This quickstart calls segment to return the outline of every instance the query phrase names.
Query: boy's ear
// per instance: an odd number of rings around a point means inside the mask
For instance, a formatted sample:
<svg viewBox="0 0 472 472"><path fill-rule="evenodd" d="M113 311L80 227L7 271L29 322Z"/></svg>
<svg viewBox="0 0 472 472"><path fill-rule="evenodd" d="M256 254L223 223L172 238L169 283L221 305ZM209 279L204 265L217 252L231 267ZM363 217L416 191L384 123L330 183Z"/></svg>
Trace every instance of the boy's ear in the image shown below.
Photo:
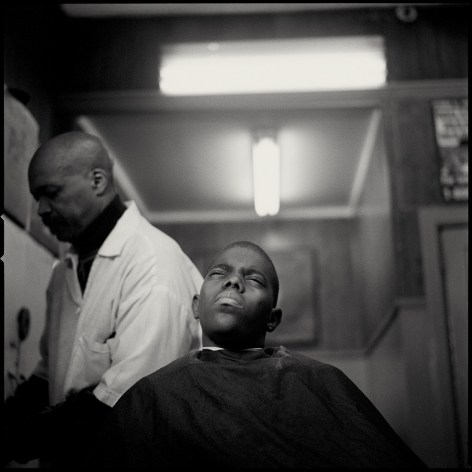
<svg viewBox="0 0 472 472"><path fill-rule="evenodd" d="M276 329L276 327L280 324L282 316L282 311L281 309L276 307L272 309L270 316L267 322L267 326L266 331L271 332Z"/></svg>
<svg viewBox="0 0 472 472"><path fill-rule="evenodd" d="M193 297L192 302L192 309L194 316L195 319L199 319L198 309L199 307L199 295L195 294Z"/></svg>

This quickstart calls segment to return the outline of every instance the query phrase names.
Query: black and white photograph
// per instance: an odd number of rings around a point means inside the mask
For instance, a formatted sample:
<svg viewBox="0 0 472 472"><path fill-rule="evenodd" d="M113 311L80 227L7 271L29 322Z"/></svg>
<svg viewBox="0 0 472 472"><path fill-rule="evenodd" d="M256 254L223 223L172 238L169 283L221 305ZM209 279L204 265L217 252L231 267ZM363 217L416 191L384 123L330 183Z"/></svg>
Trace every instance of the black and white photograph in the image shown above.
<svg viewBox="0 0 472 472"><path fill-rule="evenodd" d="M75 469L192 469L470 468L468 406L468 70L469 3L88 3L2 2L4 57L3 324L4 344L3 468Z"/></svg>

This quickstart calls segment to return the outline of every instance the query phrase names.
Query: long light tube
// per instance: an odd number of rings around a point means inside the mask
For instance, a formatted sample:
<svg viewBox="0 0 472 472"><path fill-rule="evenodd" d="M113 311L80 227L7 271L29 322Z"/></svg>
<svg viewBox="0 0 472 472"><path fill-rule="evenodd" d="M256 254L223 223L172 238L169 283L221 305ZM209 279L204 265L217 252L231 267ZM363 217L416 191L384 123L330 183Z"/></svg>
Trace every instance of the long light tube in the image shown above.
<svg viewBox="0 0 472 472"><path fill-rule="evenodd" d="M257 137L253 145L253 170L254 192L254 203L256 213L260 216L274 216L279 212L280 204L280 154L278 146L273 137L267 136Z"/></svg>
<svg viewBox="0 0 472 472"><path fill-rule="evenodd" d="M159 72L159 84L161 93L165 95L202 95L221 94L320 91L376 88L386 84L386 63L382 37L352 37L285 40L183 44L165 47Z"/></svg>

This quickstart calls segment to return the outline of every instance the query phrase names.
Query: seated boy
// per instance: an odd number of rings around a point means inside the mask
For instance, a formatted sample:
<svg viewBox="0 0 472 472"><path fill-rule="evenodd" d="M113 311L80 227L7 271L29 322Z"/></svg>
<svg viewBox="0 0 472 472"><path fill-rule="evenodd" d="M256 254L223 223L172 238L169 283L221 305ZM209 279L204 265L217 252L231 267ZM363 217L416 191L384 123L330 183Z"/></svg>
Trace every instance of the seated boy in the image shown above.
<svg viewBox="0 0 472 472"><path fill-rule="evenodd" d="M338 368L289 351L285 347L264 348L266 332L274 330L281 321L281 310L276 307L278 292L278 278L271 260L259 246L249 242L237 242L228 246L218 254L209 267L199 296L195 295L193 302L194 316L200 321L203 332L203 350L192 352L142 379L126 392L113 409L96 443L98 452L93 457L94 465L119 468L202 467L426 467L402 441L363 393Z"/></svg>

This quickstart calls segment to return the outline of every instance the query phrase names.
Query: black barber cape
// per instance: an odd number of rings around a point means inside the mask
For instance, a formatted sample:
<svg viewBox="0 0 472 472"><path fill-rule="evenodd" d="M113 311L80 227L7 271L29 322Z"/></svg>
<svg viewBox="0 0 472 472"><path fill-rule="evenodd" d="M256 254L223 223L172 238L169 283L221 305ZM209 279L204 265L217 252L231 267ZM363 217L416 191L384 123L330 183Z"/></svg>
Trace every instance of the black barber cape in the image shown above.
<svg viewBox="0 0 472 472"><path fill-rule="evenodd" d="M421 461L403 442L364 394L337 368L296 353L292 353L283 347L252 351L205 350L192 352L139 381L124 394L113 409L96 442L97 448L92 460L94 466L120 468L203 467L222 466L231 468L266 467L426 467Z"/></svg>

